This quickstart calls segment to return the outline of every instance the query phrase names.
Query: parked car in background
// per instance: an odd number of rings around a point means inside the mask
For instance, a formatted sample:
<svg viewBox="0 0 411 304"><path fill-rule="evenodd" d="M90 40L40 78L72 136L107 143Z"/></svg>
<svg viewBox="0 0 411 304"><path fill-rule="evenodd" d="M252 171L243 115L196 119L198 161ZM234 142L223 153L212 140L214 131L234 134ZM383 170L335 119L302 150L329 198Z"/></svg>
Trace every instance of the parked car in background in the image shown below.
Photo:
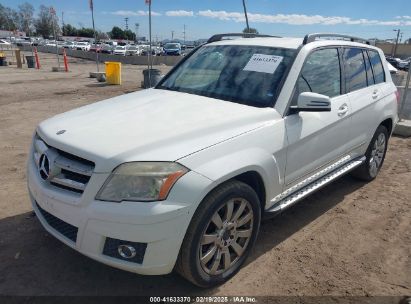
<svg viewBox="0 0 411 304"><path fill-rule="evenodd" d="M396 58L391 56L386 56L386 58L387 62L388 62L394 67L398 69L399 67L399 63L401 60L400 58Z"/></svg>
<svg viewBox="0 0 411 304"><path fill-rule="evenodd" d="M56 47L56 45L57 45L55 41L51 40L53 41L47 41L45 45L45 46L50 47Z"/></svg>
<svg viewBox="0 0 411 304"><path fill-rule="evenodd" d="M403 60L400 60L398 63L398 68L402 70L406 70L406 72L409 68L410 67L411 57L408 58Z"/></svg>
<svg viewBox="0 0 411 304"><path fill-rule="evenodd" d="M11 47L12 44L4 39L0 39L0 47Z"/></svg>
<svg viewBox="0 0 411 304"><path fill-rule="evenodd" d="M90 47L89 51L92 52L101 53L102 48L101 44L92 44Z"/></svg>
<svg viewBox="0 0 411 304"><path fill-rule="evenodd" d="M115 47L113 51L114 56L115 55L119 55L124 56L126 55L126 46L119 46L119 45Z"/></svg>
<svg viewBox="0 0 411 304"><path fill-rule="evenodd" d="M76 46L76 50L89 51L90 49L90 44L87 42L77 42Z"/></svg>
<svg viewBox="0 0 411 304"><path fill-rule="evenodd" d="M68 49L73 49L75 47L75 43L71 41L65 41L62 47Z"/></svg>
<svg viewBox="0 0 411 304"><path fill-rule="evenodd" d="M32 45L32 39L29 37L22 37L24 38L20 38L16 39L14 43L18 46Z"/></svg>
<svg viewBox="0 0 411 304"><path fill-rule="evenodd" d="M182 51L181 50L181 44L179 43L166 43L164 46L164 55L173 56L180 56Z"/></svg>
<svg viewBox="0 0 411 304"><path fill-rule="evenodd" d="M140 45L141 49L141 55L143 56L147 56L149 54L150 46L148 45ZM153 45L151 49L151 53L154 57L157 54L156 47L154 46Z"/></svg>
<svg viewBox="0 0 411 304"><path fill-rule="evenodd" d="M103 44L101 47L101 53L108 54L112 54L113 52L114 47L111 45L107 44Z"/></svg>
<svg viewBox="0 0 411 304"><path fill-rule="evenodd" d="M57 41L57 47L62 48L64 48L64 46L66 42L67 41Z"/></svg>
<svg viewBox="0 0 411 304"><path fill-rule="evenodd" d="M126 47L126 54L127 56L140 55L141 51L139 47L140 46L133 45L129 45L131 46Z"/></svg>

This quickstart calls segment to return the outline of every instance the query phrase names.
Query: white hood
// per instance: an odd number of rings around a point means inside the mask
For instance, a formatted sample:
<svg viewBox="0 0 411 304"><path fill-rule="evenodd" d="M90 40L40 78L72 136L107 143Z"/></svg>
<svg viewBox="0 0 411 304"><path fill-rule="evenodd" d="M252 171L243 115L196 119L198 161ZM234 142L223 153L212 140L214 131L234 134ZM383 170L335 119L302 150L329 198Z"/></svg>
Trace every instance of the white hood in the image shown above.
<svg viewBox="0 0 411 304"><path fill-rule="evenodd" d="M96 163L95 172L109 172L123 162L136 161L175 161L183 157L259 127L268 121L281 118L273 108L257 108L190 94L154 89L150 89L134 93L124 95L86 106L58 115L41 123L37 130L39 134L49 145L92 161ZM55 134L61 130L66 130L62 135Z"/></svg>

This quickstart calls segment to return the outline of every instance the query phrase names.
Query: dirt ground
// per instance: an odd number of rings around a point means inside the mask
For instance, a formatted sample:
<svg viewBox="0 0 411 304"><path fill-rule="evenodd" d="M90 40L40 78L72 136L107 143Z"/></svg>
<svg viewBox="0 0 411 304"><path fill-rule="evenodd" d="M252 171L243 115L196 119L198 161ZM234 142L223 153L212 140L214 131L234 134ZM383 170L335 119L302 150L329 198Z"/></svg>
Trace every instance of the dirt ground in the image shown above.
<svg viewBox="0 0 411 304"><path fill-rule="evenodd" d="M51 66L55 65L55 56L41 54L42 67L40 71L26 68L19 70L14 67L0 67L0 294L17 295L232 295L260 296L265 295L288 296L391 296L411 295L411 140L395 137L391 139L386 161L380 174L376 180L368 184L356 180L348 176L325 188L279 216L263 223L256 247L247 264L233 279L221 286L208 290L198 289L175 274L154 277L142 276L111 268L85 257L61 243L46 232L32 214L26 188L26 178L25 169L32 132L39 122L55 114L113 96L139 90L143 66L123 66L123 84L119 86L105 86L88 77L88 73L95 70L95 63L70 58L70 73L51 73ZM161 70L166 71L169 67L162 66Z"/></svg>

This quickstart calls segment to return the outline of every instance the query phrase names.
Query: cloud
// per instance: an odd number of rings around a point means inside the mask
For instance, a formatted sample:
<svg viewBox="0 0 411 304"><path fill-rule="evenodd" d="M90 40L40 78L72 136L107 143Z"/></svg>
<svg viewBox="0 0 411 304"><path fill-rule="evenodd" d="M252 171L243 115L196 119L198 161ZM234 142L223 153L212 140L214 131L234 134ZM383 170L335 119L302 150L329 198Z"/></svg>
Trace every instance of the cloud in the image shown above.
<svg viewBox="0 0 411 304"><path fill-rule="evenodd" d="M394 17L397 19L404 19L411 20L411 16L409 16L405 15L407 16L398 16Z"/></svg>
<svg viewBox="0 0 411 304"><path fill-rule="evenodd" d="M111 12L111 14L119 16L148 16L150 12L141 10L136 11L124 10L119 10L117 11ZM152 16L160 16L163 14L156 12L153 11L151 12Z"/></svg>
<svg viewBox="0 0 411 304"><path fill-rule="evenodd" d="M168 11L164 14L167 16L176 17L190 17L194 16L194 15L193 11L177 10L175 11Z"/></svg>
<svg viewBox="0 0 411 304"><path fill-rule="evenodd" d="M352 25L375 25L398 26L411 26L411 20L410 16L396 16L402 20L386 21L363 19L352 19L348 17L334 16L329 17L325 16L317 15L291 14L280 14L272 15L248 13L248 18L250 22L259 23L281 23L293 25L312 25L316 24L329 25L343 24ZM210 10L198 11L199 16L227 21L241 22L245 22L244 14L240 12L214 11Z"/></svg>

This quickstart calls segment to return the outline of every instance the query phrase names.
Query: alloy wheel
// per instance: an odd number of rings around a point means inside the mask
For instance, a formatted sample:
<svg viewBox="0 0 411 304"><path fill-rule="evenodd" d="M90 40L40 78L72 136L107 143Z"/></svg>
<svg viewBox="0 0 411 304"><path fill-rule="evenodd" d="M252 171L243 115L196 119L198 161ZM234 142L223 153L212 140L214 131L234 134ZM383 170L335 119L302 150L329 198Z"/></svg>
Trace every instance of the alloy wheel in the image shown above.
<svg viewBox="0 0 411 304"><path fill-rule="evenodd" d="M381 166L386 148L386 139L384 134L380 133L376 139L374 143L373 147L371 151L371 156L369 162L369 172L372 177L374 177L377 175L378 171Z"/></svg>
<svg viewBox="0 0 411 304"><path fill-rule="evenodd" d="M210 275L218 275L223 273L232 268L238 262L240 258L245 252L249 243L253 230L254 213L250 203L245 198L235 198L229 200L216 211L208 223L200 239L199 254L200 263L203 270Z"/></svg>

